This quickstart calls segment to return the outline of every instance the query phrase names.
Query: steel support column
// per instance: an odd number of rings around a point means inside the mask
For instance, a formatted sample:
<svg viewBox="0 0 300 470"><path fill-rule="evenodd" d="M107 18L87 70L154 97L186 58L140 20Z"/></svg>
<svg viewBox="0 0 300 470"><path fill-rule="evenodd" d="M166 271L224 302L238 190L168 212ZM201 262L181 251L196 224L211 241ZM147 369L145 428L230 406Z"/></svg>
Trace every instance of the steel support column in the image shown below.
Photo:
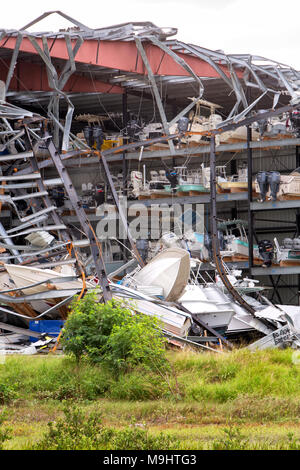
<svg viewBox="0 0 300 470"><path fill-rule="evenodd" d="M254 223L253 212L251 211L252 193L252 182L253 172L252 149L250 146L252 139L252 129L248 124L247 129L247 152L248 174L248 238L249 260L249 270L251 275L251 269L253 266L253 221Z"/></svg>
<svg viewBox="0 0 300 470"><path fill-rule="evenodd" d="M123 138L127 139L127 130L126 130L128 122L127 100L127 93L126 90L122 96L122 102L123 122ZM127 170L128 172L127 166L127 162L126 157L127 151L124 151L122 155L122 161L123 181L123 195L127 197L127 190L126 192L127 184ZM126 143L128 143L127 140Z"/></svg>

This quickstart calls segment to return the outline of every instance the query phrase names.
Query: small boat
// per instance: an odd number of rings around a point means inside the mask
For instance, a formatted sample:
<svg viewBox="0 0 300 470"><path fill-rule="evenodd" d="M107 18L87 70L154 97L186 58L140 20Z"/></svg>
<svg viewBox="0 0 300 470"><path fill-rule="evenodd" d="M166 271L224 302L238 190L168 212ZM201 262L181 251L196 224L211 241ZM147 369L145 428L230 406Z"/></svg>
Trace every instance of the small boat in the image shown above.
<svg viewBox="0 0 300 470"><path fill-rule="evenodd" d="M222 116L215 111L223 107L214 103L209 102L199 99L201 100L197 100L195 113L192 118L189 130L189 135L181 140L186 144L193 143L205 143L207 140L207 136L210 131L220 127L223 121ZM216 146L225 143L247 141L247 126L242 126L234 130L224 132L215 136ZM254 129L252 129L252 140L259 140L260 134ZM175 124L169 128L170 133L174 133L177 129ZM204 114L211 113L208 117L201 114L201 107L207 110Z"/></svg>
<svg viewBox="0 0 300 470"><path fill-rule="evenodd" d="M280 184L279 188L278 197L285 199L292 198L300 198L300 175L298 171L298 168L289 175L281 175L280 178Z"/></svg>
<svg viewBox="0 0 300 470"><path fill-rule="evenodd" d="M168 301L175 301L179 298L187 284L190 274L190 258L189 254L186 250L179 248L173 247L163 251L156 256L143 268L128 279L128 286L131 287L135 285L138 291L139 286L151 286L162 287L164 299Z"/></svg>
<svg viewBox="0 0 300 470"><path fill-rule="evenodd" d="M248 239L245 228L248 222L242 220L236 219L238 220L226 221L221 222L218 226L219 230L223 230L225 232L224 239L226 254L224 250L224 254L227 258L229 252L231 252L231 256L239 258L249 259L249 244ZM257 245L253 245L253 258L256 259L261 260L258 247Z"/></svg>
<svg viewBox="0 0 300 470"><path fill-rule="evenodd" d="M219 182L219 186L220 185L222 189L230 189L231 192L236 192L247 191L248 189L248 168L246 167L242 167L238 169L238 173L237 175L233 175L227 179L229 180L225 182Z"/></svg>
<svg viewBox="0 0 300 470"><path fill-rule="evenodd" d="M131 184L133 197L141 199L145 198L169 196L170 190L168 189L169 183L168 179L166 178L166 174L165 170L161 170L158 172L154 170L150 171L151 178L149 182L146 181L146 170L144 165L143 173L139 171L131 171Z"/></svg>
<svg viewBox="0 0 300 470"><path fill-rule="evenodd" d="M16 287L21 289L27 286L28 288L24 290L24 294L36 294L40 292L45 292L45 290L51 290L55 289L60 290L70 289L72 291L80 291L84 285L81 280L62 282L47 284L47 280L55 278L74 276L74 272L71 267L68 273L66 271L67 265L62 267L65 268L62 273L53 270L19 265L5 264L4 266L10 277L13 281ZM29 286L40 282L45 281L44 283L33 287L28 287ZM59 291L58 296L59 298Z"/></svg>
<svg viewBox="0 0 300 470"><path fill-rule="evenodd" d="M150 296L142 292L124 286L111 283L111 286L113 290L113 297L118 300L126 299L126 306L132 306L132 309L149 316L154 316L160 320L164 329L171 333L182 337L187 336L191 325L191 316L188 314L174 307L162 305L153 302L153 297Z"/></svg>
<svg viewBox="0 0 300 470"><path fill-rule="evenodd" d="M202 169L191 170L187 170L187 168L183 166L184 167L176 167L174 168L177 173L178 181L177 192L188 193L192 192L197 193L209 192L209 189L204 186L203 182Z"/></svg>
<svg viewBox="0 0 300 470"><path fill-rule="evenodd" d="M282 266L289 266L300 265L300 238L291 239L287 238L283 240L283 246L279 245L277 238L274 238L274 242L276 250L276 258L278 263Z"/></svg>
<svg viewBox="0 0 300 470"><path fill-rule="evenodd" d="M179 303L203 322L205 323L210 327L225 332L235 313L228 298L218 288L218 287L212 284L205 285L187 285L182 296L178 300Z"/></svg>

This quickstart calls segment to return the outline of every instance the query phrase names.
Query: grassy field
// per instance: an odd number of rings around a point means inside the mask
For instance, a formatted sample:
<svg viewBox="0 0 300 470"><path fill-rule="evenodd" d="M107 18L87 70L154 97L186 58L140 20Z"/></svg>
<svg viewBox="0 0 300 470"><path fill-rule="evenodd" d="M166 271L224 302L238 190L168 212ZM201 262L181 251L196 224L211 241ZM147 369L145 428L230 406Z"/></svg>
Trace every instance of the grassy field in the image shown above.
<svg viewBox="0 0 300 470"><path fill-rule="evenodd" d="M10 427L12 438L3 442L4 449L30 449L40 441L48 428L47 423L63 417L63 410L68 404L81 410L86 417L100 416L102 425L109 429L147 429L151 436L159 436L161 432L170 437L170 450L173 445L181 449L300 449L300 367L295 360L291 350L271 350L252 353L244 350L221 354L184 352L168 352L168 358L172 366L172 372L165 377L137 369L118 378L99 367L83 363L79 367L70 359L60 356L8 357L5 363L0 365L0 410L6 414L0 432ZM124 435L114 445L124 449Z"/></svg>

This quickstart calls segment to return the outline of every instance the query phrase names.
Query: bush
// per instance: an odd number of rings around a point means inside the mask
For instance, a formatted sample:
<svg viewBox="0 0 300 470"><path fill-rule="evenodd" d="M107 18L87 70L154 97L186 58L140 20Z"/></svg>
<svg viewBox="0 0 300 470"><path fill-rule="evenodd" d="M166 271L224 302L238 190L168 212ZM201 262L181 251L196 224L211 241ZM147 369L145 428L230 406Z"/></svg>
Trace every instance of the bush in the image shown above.
<svg viewBox="0 0 300 470"><path fill-rule="evenodd" d="M99 445L99 436L103 430L101 420L97 414L86 417L80 409L76 407L72 410L67 407L64 410L65 419L60 419L56 422L48 422L48 430L41 441L40 441L34 446L34 450L95 450Z"/></svg>
<svg viewBox="0 0 300 470"><path fill-rule="evenodd" d="M219 440L214 440L212 447L213 450L242 450L247 449L248 444L248 440L241 434L240 428L236 427L236 429L233 425L229 426L231 427L223 429L223 431L225 436Z"/></svg>
<svg viewBox="0 0 300 470"><path fill-rule="evenodd" d="M88 357L92 362L104 364L117 373L126 372L141 364L146 368L158 372L166 369L168 364L165 357L164 339L159 327L159 321L155 318L133 312L134 307L115 300L103 304L98 302L96 292L90 292L82 300L73 302L72 311L66 322L62 340L66 353L74 356L78 362L84 356Z"/></svg>
<svg viewBox="0 0 300 470"><path fill-rule="evenodd" d="M173 439L170 435L161 433L157 436L151 434L146 427L140 428L136 426L128 426L124 429L120 430L103 426L99 414L90 415L86 417L82 410L76 407L72 410L68 407L64 409L65 419L59 419L56 423L48 422L48 430L42 439L37 444L33 446L33 450L166 450L178 448L179 443Z"/></svg>
<svg viewBox="0 0 300 470"><path fill-rule="evenodd" d="M5 441L11 439L10 429L3 429L2 426L6 416L5 413L1 413L0 416L0 450L3 450L3 445Z"/></svg>
<svg viewBox="0 0 300 470"><path fill-rule="evenodd" d="M7 404L9 403L18 397L18 396L12 385L9 385L5 383L0 383L0 405Z"/></svg>
<svg viewBox="0 0 300 470"><path fill-rule="evenodd" d="M175 440L170 434L160 432L157 436L150 433L148 429L139 427L135 426L128 427L123 430L114 431L110 439L108 446L108 450L174 450L179 448L179 441Z"/></svg>

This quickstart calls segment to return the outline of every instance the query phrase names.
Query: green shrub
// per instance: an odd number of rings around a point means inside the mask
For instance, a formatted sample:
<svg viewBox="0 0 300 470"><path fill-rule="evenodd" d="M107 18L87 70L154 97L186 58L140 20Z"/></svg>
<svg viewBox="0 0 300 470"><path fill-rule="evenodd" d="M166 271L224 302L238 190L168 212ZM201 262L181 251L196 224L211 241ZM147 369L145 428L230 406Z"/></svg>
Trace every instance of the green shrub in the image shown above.
<svg viewBox="0 0 300 470"><path fill-rule="evenodd" d="M83 299L72 304L72 312L66 322L62 341L67 354L74 355L77 361L86 356L94 363L100 363L107 366L111 370L117 373L126 372L141 364L149 370L153 370L162 374L168 367L165 355L164 339L159 327L159 321L155 318L133 312L134 307L115 300L103 304L97 301L97 292L90 292Z"/></svg>
<svg viewBox="0 0 300 470"><path fill-rule="evenodd" d="M16 399L18 395L17 394L13 386L5 383L0 383L0 405L7 404Z"/></svg>
<svg viewBox="0 0 300 470"><path fill-rule="evenodd" d="M99 414L85 416L84 412L80 409L76 407L72 410L67 407L64 410L65 418L59 419L56 423L48 422L48 430L40 441L32 447L35 450L166 450L178 448L179 442L175 440L168 434L161 433L156 436L150 433L148 429L137 425L129 426L121 430L103 426Z"/></svg>
<svg viewBox="0 0 300 470"><path fill-rule="evenodd" d="M128 427L123 430L114 431L111 437L108 447L109 450L174 450L179 448L179 441L175 440L170 434L161 432L157 435L151 434L147 428L138 427L134 426Z"/></svg>
<svg viewBox="0 0 300 470"><path fill-rule="evenodd" d="M64 410L65 419L58 419L57 422L48 422L48 430L43 437L37 444L33 446L33 450L92 450L97 448L99 444L99 434L101 434L103 429L100 417L96 414L86 417L82 411L77 406L73 409L66 407ZM110 437L105 434L107 439Z"/></svg>
<svg viewBox="0 0 300 470"><path fill-rule="evenodd" d="M0 412L0 450L3 450L3 445L7 440L11 439L11 436L10 429L4 428L4 430L2 426L4 421L6 417L6 415L3 411L1 414Z"/></svg>
<svg viewBox="0 0 300 470"><path fill-rule="evenodd" d="M215 450L242 450L246 449L248 444L248 440L242 434L239 428L232 425L228 428L223 429L224 437L220 439L213 442L212 449Z"/></svg>

